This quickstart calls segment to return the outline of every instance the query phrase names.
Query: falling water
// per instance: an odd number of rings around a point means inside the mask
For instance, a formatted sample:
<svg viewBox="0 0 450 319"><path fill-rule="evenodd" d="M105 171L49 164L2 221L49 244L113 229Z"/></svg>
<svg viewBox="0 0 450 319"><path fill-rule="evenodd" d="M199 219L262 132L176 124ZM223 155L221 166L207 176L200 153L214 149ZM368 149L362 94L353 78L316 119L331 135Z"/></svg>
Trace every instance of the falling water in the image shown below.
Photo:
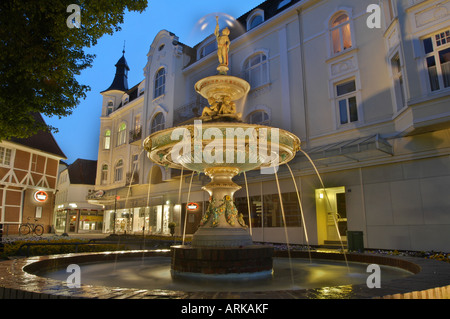
<svg viewBox="0 0 450 319"><path fill-rule="evenodd" d="M251 214L250 200L249 196L248 187L247 179L245 171L244 172L244 176L246 188L247 201L248 207L248 212L249 224L250 236L252 236L252 231Z"/></svg>
<svg viewBox="0 0 450 319"><path fill-rule="evenodd" d="M290 266L290 271L292 283L293 286L294 284L294 277L292 261L290 249L290 244L288 235L287 226L285 215L283 202L282 197L282 195L279 183L277 171L278 167L274 167L274 169L276 180L277 187L279 196L281 209L283 220L284 227L286 240L288 255Z"/></svg>
<svg viewBox="0 0 450 319"><path fill-rule="evenodd" d="M310 249L309 240L307 232L307 227L305 222L304 213L301 201L300 195L295 178L291 169L287 162L286 165L288 168L292 177L295 188L297 194L299 205L302 221L303 229L304 227L305 239L307 244L309 257L311 264L312 262L311 251Z"/></svg>
<svg viewBox="0 0 450 319"><path fill-rule="evenodd" d="M324 189L325 196L329 207L331 212L331 204L327 193L322 179L315 164L314 163L311 158L304 150L300 149L300 150L307 158L310 162L314 169L319 179L323 189ZM333 213L333 218L334 224L336 228L339 239L346 264L347 264L347 269L349 269L347 258L344 247L343 241L339 231L335 216Z"/></svg>
<svg viewBox="0 0 450 319"><path fill-rule="evenodd" d="M187 208L188 204L189 204L191 188L193 179L195 172L194 170L191 175L190 183L189 186L188 191L188 195L186 205L185 215L184 226L183 234L182 245L186 244L185 243L186 230L187 218L188 213Z"/></svg>

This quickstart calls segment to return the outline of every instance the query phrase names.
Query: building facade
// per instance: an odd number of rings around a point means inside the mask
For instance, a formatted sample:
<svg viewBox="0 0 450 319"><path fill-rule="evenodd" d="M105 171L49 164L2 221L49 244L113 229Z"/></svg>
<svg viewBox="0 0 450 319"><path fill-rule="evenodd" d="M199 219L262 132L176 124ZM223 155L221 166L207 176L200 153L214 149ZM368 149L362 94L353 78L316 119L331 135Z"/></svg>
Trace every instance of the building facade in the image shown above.
<svg viewBox="0 0 450 319"><path fill-rule="evenodd" d="M382 0L373 8L373 1L329 0L268 0L238 18L231 30L230 75L245 78L253 88L238 108L244 121L278 127L292 132L302 139L302 151L288 166L280 167L279 174L285 219L281 214L280 197L274 176L251 172L244 176L235 179L243 188L235 194L235 201L247 220L254 240L319 245L346 239L346 231L362 231L365 247L413 250L450 250L450 200L443 190L450 188L450 2L443 0ZM96 185L103 195L94 201L105 205L105 220L111 229L168 233L167 223L174 220L178 234L195 232L207 202L207 194L200 188L209 181L204 175L166 169L151 163L142 148L143 139L155 131L179 125L200 115L206 103L194 90L194 84L202 78L216 74L217 60L214 34L194 47L184 46L173 33L163 30L155 38L150 48L142 82L129 89L126 80L128 69L124 56L118 61L116 76L110 88L103 92L103 107Z"/></svg>
<svg viewBox="0 0 450 319"><path fill-rule="evenodd" d="M94 188L97 165L97 161L81 159L77 159L76 161L61 171L58 180L54 207L53 224L56 232L61 233L100 233L103 229L103 207L98 205L88 204L87 197L95 195Z"/></svg>
<svg viewBox="0 0 450 319"><path fill-rule="evenodd" d="M3 224L3 232L9 234L17 234L20 224L28 222L42 224L46 233L51 231L54 201L59 167L59 162L66 158L54 139L51 133L41 132L28 138L4 140L0 142L0 224ZM36 121L44 122L40 114L35 114Z"/></svg>

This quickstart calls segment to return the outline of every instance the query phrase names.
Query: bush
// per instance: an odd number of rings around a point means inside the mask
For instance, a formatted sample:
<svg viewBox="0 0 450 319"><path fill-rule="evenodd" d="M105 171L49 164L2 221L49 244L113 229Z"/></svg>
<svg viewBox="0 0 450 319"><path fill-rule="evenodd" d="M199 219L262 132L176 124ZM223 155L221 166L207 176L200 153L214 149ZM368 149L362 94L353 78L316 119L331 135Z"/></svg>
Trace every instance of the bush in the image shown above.
<svg viewBox="0 0 450 319"><path fill-rule="evenodd" d="M96 252L109 251L124 250L126 246L119 244L98 244L94 245L44 245L30 246L29 251L30 256L37 256L57 254L63 254L79 252ZM4 250L0 257L5 259L10 256L25 255L27 250L27 246L22 247L21 252L18 251L22 244L29 243L70 243L88 243L88 240L82 239L74 239L62 238L50 239L36 238L33 240L18 240L6 242L4 246Z"/></svg>

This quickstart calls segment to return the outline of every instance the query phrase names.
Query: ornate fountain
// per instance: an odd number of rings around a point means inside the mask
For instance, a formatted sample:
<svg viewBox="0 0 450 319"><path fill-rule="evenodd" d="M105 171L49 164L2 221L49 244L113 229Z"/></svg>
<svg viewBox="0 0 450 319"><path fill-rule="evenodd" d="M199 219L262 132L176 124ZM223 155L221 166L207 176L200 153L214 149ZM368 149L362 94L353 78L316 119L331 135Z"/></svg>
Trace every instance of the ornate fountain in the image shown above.
<svg viewBox="0 0 450 319"><path fill-rule="evenodd" d="M241 173L262 168L267 173L275 173L277 167L292 160L300 148L300 139L289 132L276 128L241 122L241 114L237 113L235 102L247 95L250 90L250 84L241 78L228 75L229 30L225 28L220 35L217 17L217 22L215 32L218 44L219 74L202 79L195 84L195 91L208 100L209 106L204 108L202 116L192 124L171 128L154 133L145 139L144 146L150 159L157 164L167 167L205 173L212 181L202 188L210 194L209 204L201 220L199 228L193 237L191 246L184 245L172 247L172 275L177 276L195 275L208 276L228 275L226 278L244 275L262 276L271 275L273 248L266 246L254 245L242 215L238 211L233 200L234 193L241 188L231 179Z"/></svg>

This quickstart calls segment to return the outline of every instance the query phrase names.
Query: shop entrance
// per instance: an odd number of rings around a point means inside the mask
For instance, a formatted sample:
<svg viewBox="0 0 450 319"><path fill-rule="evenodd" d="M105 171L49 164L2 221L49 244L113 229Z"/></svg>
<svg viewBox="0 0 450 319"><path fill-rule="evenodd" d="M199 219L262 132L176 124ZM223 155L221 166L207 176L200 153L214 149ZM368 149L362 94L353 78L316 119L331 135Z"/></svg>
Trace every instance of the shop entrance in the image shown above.
<svg viewBox="0 0 450 319"><path fill-rule="evenodd" d="M318 233L318 241L319 245L330 244L340 244L340 239L346 241L347 222L346 193L345 187L340 187L321 189L316 189L315 193L316 197L316 209Z"/></svg>

